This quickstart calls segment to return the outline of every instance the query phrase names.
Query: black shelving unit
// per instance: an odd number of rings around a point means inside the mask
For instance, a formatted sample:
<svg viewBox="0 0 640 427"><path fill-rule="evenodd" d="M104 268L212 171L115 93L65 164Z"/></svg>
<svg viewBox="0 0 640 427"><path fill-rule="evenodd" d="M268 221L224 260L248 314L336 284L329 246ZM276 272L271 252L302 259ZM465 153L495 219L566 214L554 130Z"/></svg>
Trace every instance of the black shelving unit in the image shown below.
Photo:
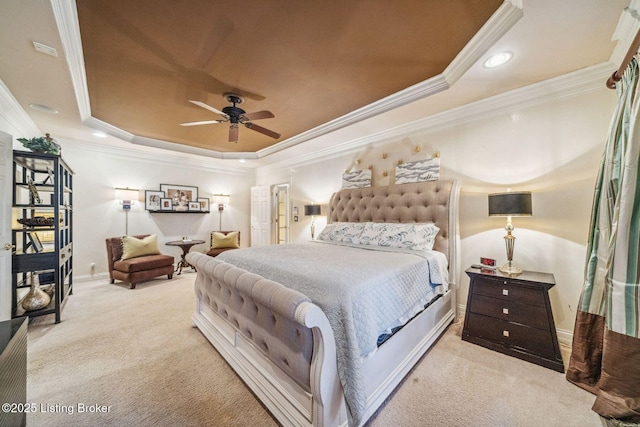
<svg viewBox="0 0 640 427"><path fill-rule="evenodd" d="M13 151L12 243L14 247L12 258L12 318L27 316L31 317L54 314L56 323L60 323L63 304L74 289L72 276L73 268L73 172L60 156L56 155L22 151ZM20 303L36 279L42 288L49 287L52 291L50 304L42 309L25 312Z"/></svg>

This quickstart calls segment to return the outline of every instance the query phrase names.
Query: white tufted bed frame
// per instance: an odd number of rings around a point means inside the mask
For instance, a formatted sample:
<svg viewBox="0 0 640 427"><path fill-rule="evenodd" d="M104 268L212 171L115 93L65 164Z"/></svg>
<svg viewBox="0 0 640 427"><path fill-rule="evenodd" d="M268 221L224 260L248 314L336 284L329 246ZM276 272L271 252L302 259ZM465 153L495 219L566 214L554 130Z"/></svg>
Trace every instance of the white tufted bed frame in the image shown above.
<svg viewBox="0 0 640 427"><path fill-rule="evenodd" d="M337 369L334 335L325 314L304 295L280 284L195 251L186 257L198 270L195 287L197 304L193 322L283 426L347 426L347 413ZM365 423L454 319L456 307L455 293L458 282L459 245L458 220L459 187L455 181L435 181L359 189L340 190L331 197L328 222L435 222L440 229L434 248L446 254L449 261L449 291L414 318L377 349L376 353L363 361L367 407L361 425Z"/></svg>

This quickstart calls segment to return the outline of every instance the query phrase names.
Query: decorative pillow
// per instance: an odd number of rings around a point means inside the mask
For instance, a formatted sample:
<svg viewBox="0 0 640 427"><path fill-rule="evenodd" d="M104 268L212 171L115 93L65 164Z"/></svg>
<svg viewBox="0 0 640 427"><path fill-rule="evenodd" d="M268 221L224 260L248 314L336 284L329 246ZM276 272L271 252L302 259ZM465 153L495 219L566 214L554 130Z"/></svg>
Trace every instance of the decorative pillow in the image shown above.
<svg viewBox="0 0 640 427"><path fill-rule="evenodd" d="M213 232L211 239L211 249L230 248L239 248L238 235L238 231L233 231L226 234L219 232Z"/></svg>
<svg viewBox="0 0 640 427"><path fill-rule="evenodd" d="M395 223L373 223L369 222L365 224L364 229L359 237L359 244L366 246L375 246L401 248L412 250L432 250L439 229L434 223L413 223L409 224Z"/></svg>
<svg viewBox="0 0 640 427"><path fill-rule="evenodd" d="M414 226L417 234L422 241L424 246L423 250L432 250L435 243L436 236L437 236L440 230L434 223L415 223Z"/></svg>
<svg viewBox="0 0 640 427"><path fill-rule="evenodd" d="M359 237L363 230L366 223L339 222L329 224L325 227L317 238L319 240L340 243L344 243L357 244L359 241Z"/></svg>
<svg viewBox="0 0 640 427"><path fill-rule="evenodd" d="M397 166L395 172L395 183L398 184L410 183L426 181L435 181L439 179L440 165L440 157L433 157L435 158L405 163L403 163Z"/></svg>
<svg viewBox="0 0 640 427"><path fill-rule="evenodd" d="M123 260L148 255L153 255L160 254L157 243L157 236L154 234L140 239L130 236L123 236L122 241L122 255L121 260Z"/></svg>

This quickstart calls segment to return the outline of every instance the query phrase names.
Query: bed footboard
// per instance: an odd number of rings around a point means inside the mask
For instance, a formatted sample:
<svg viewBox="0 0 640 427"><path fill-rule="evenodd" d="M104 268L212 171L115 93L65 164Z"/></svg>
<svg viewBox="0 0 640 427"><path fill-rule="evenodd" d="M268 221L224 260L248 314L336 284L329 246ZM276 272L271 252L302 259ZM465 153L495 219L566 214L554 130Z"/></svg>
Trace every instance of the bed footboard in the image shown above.
<svg viewBox="0 0 640 427"><path fill-rule="evenodd" d="M284 425L346 425L346 412L342 390L338 377L333 333L325 314L305 296L280 284L200 253L195 252L187 254L187 261L198 269L195 285L197 302L196 311L193 316L193 322L278 420Z"/></svg>

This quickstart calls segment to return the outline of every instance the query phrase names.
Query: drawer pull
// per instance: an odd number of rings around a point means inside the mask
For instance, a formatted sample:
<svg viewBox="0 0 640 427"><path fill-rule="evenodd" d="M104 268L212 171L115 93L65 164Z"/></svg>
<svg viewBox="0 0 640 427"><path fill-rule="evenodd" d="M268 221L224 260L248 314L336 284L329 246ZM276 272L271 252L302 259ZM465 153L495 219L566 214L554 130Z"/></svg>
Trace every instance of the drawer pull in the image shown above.
<svg viewBox="0 0 640 427"><path fill-rule="evenodd" d="M503 289L502 291L502 295L507 296L509 295L509 290L507 289Z"/></svg>
<svg viewBox="0 0 640 427"><path fill-rule="evenodd" d="M503 333L502 333L504 337L509 337L509 331L507 330L503 330Z"/></svg>
<svg viewBox="0 0 640 427"><path fill-rule="evenodd" d="M506 315L510 314L509 313L509 309L507 308L502 308L502 313Z"/></svg>

